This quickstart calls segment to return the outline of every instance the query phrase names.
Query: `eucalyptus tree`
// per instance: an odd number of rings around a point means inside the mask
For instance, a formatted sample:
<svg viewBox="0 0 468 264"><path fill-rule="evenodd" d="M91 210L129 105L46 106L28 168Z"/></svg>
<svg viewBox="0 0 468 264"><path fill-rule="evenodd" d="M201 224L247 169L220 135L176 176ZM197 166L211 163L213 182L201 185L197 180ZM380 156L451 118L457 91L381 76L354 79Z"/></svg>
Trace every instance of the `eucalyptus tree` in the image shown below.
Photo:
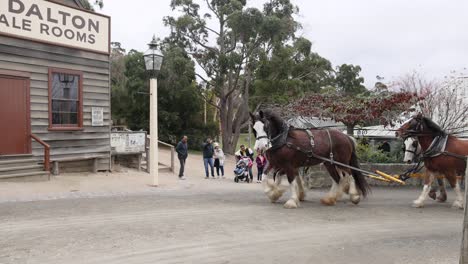
<svg viewBox="0 0 468 264"><path fill-rule="evenodd" d="M283 46L275 47L270 54L261 54L260 59L259 66L255 74L256 79L253 88L251 102L251 106L253 107L261 103L264 105L279 104L283 104L301 97L310 92L320 92L325 87L332 85L334 82L334 72L330 61L322 57L318 54L312 51L312 42L305 38L301 37L296 39L293 43Z"/></svg>
<svg viewBox="0 0 468 264"><path fill-rule="evenodd" d="M269 54L274 48L285 44L292 40L296 31L299 27L293 16L299 9L288 0L271 0L264 5L262 10L247 6L247 0L208 0L204 1L182 0L172 0L171 7L180 13L179 17L166 17L164 21L171 30L171 39L177 40L179 46L183 47L196 62L198 67L201 71L196 74L202 84L200 89L210 90L212 94L218 98L219 103L213 105L219 112L223 150L228 153L233 153L238 140L241 128L247 124L248 118L250 91L255 78L254 73L257 68L260 54ZM214 102L209 98L204 98L209 102ZM208 93L199 93L203 95Z"/></svg>

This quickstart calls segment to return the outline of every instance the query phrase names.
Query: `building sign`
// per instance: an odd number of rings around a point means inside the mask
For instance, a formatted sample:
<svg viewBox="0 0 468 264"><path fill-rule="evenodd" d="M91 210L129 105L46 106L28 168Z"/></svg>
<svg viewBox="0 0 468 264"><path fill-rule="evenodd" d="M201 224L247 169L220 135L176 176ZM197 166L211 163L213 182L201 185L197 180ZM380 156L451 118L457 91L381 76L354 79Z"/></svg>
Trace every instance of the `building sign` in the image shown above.
<svg viewBox="0 0 468 264"><path fill-rule="evenodd" d="M145 146L146 132L111 132L111 144L112 152L116 154L142 153L145 152Z"/></svg>
<svg viewBox="0 0 468 264"><path fill-rule="evenodd" d="M60 45L73 47L108 54L110 45L110 18L106 16L69 7L48 1L44 0L0 0L0 34L12 36Z"/></svg>
<svg viewBox="0 0 468 264"><path fill-rule="evenodd" d="M92 107L92 126L104 126L104 119L103 108L101 107Z"/></svg>

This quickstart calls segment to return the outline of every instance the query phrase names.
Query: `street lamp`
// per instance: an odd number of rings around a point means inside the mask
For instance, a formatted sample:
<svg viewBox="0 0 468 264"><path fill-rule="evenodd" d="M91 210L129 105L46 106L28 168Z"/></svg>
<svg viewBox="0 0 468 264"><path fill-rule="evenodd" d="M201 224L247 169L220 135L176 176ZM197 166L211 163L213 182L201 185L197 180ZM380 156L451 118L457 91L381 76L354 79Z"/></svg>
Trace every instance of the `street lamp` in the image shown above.
<svg viewBox="0 0 468 264"><path fill-rule="evenodd" d="M150 137L150 159L149 163L150 170L150 174L152 178L152 186L159 186L159 179L158 170L159 166L158 157L158 119L157 92L157 74L161 68L162 63L163 59L163 55L157 50L157 41L154 35L152 41L148 44L149 50L144 54L145 64L146 70L150 72Z"/></svg>

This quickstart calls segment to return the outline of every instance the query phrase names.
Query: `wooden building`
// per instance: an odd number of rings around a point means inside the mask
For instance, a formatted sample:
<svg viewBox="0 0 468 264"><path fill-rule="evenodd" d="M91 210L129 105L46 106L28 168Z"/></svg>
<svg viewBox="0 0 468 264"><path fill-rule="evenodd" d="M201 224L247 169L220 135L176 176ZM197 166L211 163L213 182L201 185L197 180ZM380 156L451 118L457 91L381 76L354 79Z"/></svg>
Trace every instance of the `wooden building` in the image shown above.
<svg viewBox="0 0 468 264"><path fill-rule="evenodd" d="M7 179L47 175L43 170L61 171L110 170L110 64L109 60L110 44L110 17L84 10L79 0L2 0L0 4L0 178ZM49 154L46 146L50 146Z"/></svg>

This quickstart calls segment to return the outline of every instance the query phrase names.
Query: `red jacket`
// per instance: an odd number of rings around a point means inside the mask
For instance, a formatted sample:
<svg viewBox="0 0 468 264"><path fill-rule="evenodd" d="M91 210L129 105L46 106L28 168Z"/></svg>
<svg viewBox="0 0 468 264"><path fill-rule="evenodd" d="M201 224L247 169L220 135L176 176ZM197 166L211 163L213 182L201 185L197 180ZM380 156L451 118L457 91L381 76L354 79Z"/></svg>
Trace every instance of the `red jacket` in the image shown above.
<svg viewBox="0 0 468 264"><path fill-rule="evenodd" d="M263 168L266 164L266 157L262 155L258 155L256 159L257 167L259 168Z"/></svg>

